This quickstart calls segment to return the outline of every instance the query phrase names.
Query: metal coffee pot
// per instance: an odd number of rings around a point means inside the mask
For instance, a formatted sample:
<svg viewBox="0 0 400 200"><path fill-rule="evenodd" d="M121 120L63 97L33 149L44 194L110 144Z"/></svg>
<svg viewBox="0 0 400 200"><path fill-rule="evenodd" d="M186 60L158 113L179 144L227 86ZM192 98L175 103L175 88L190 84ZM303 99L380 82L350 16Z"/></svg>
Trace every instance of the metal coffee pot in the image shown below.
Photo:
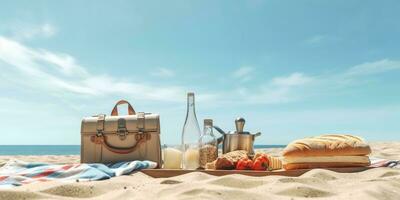
<svg viewBox="0 0 400 200"><path fill-rule="evenodd" d="M237 131L231 131L227 133L220 128L216 126L212 126L219 132L223 135L218 139L218 144L222 142L222 150L223 154L233 151L238 150L244 150L248 151L249 154L254 154L254 150L253 146L255 138L256 137L262 134L259 132L252 134L248 132L243 131L243 130L245 123L245 119L243 118L238 118L235 120L236 130Z"/></svg>

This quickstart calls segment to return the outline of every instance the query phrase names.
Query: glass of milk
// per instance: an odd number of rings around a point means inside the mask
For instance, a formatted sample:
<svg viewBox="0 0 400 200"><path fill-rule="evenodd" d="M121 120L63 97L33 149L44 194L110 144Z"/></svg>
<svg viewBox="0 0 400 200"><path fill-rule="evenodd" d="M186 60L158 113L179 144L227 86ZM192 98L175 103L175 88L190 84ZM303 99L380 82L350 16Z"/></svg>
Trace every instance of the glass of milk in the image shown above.
<svg viewBox="0 0 400 200"><path fill-rule="evenodd" d="M166 169L181 169L182 159L182 155L181 146L179 145L163 145L163 150L162 148L163 156L163 168Z"/></svg>

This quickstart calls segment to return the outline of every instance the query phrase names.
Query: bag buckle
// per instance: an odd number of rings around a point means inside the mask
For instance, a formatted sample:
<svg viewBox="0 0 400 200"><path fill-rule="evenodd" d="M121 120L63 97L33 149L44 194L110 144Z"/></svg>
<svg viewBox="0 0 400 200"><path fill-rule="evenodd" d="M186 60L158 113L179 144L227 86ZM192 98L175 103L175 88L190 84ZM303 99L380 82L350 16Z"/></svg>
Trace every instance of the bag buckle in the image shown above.
<svg viewBox="0 0 400 200"><path fill-rule="evenodd" d="M125 140L126 138L126 136L128 132L126 129L125 127L125 129L121 129L117 130L117 135L119 136L120 140Z"/></svg>
<svg viewBox="0 0 400 200"><path fill-rule="evenodd" d="M97 130L96 135L98 137L102 137L103 135L103 131L101 130Z"/></svg>
<svg viewBox="0 0 400 200"><path fill-rule="evenodd" d="M135 139L138 141L143 140L141 139L150 140L151 136L151 134L144 132L139 131L138 134L135 135Z"/></svg>
<svg viewBox="0 0 400 200"><path fill-rule="evenodd" d="M138 134L144 134L145 132L144 128L139 128L138 130Z"/></svg>
<svg viewBox="0 0 400 200"><path fill-rule="evenodd" d="M125 140L128 133L126 126L126 120L122 118L119 118L118 121L117 135L118 135L120 140Z"/></svg>
<svg viewBox="0 0 400 200"><path fill-rule="evenodd" d="M97 137L101 137L103 136L104 128L105 116L104 114L100 114L95 117L98 117L97 125L95 126L97 126L96 128L97 130L96 135Z"/></svg>

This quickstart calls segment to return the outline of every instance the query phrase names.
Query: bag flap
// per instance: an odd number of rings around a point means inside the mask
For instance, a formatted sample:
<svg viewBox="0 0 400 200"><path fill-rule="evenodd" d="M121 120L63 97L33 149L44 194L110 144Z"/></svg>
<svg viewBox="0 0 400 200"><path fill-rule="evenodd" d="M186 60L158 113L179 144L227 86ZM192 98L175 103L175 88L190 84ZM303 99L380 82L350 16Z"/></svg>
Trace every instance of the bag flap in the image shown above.
<svg viewBox="0 0 400 200"><path fill-rule="evenodd" d="M128 132L138 132L138 120L137 115L126 115L124 116L106 116L104 123L104 129L103 131L105 134L110 133L116 133L118 128L118 119L124 118L126 122L126 128ZM159 114L147 114L146 112L144 120L144 131L149 132L155 132L160 133ZM93 134L97 133L97 129L98 117L94 116L95 117L87 117L82 120L81 129L81 134Z"/></svg>

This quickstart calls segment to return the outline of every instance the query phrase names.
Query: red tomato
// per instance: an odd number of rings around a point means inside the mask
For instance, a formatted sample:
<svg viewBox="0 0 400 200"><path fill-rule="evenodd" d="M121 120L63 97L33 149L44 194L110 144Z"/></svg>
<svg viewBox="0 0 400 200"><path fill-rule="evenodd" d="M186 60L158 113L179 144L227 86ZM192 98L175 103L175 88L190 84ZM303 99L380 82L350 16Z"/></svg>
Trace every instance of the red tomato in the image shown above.
<svg viewBox="0 0 400 200"><path fill-rule="evenodd" d="M244 159L240 159L237 163L236 168L238 170L251 170L253 167L253 161L247 158L242 158Z"/></svg>
<svg viewBox="0 0 400 200"><path fill-rule="evenodd" d="M269 165L269 160L267 156L265 155L258 155L258 156L254 158L253 167L252 169L255 170L260 170L264 171L268 169Z"/></svg>

